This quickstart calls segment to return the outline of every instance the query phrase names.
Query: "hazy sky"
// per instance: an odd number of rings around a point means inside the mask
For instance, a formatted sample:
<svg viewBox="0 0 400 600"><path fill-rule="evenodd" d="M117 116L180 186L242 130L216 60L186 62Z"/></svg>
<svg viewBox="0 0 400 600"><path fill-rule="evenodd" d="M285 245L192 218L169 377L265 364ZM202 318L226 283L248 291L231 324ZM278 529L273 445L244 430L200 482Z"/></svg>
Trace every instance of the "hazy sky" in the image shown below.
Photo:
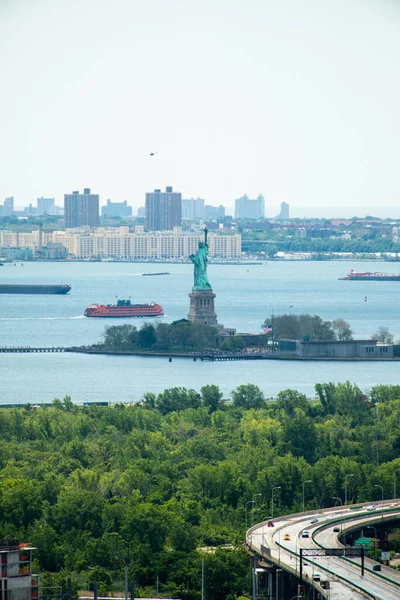
<svg viewBox="0 0 400 600"><path fill-rule="evenodd" d="M171 185L186 197L203 197L207 203L234 206L234 199L246 193L251 197L265 195L267 216L276 215L281 201L289 201L294 217L309 214L340 216L359 214L400 215L400 178L399 157L400 135L400 2L396 0L0 0L0 201L13 194L18 207L35 201L37 196L55 197L61 206L64 193L87 187L100 194L101 205L109 198L116 201L126 200L135 207L143 205L145 192Z"/></svg>

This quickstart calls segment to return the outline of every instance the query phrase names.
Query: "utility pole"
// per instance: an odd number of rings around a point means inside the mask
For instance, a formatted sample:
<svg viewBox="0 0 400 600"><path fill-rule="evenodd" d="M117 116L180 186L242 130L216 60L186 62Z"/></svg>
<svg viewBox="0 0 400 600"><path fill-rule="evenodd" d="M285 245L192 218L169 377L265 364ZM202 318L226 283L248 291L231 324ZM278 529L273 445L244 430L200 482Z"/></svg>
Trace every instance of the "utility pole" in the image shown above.
<svg viewBox="0 0 400 600"><path fill-rule="evenodd" d="M203 556L202 560L202 564L201 581L201 600L205 600L205 588L204 590L205 584L205 561Z"/></svg>
<svg viewBox="0 0 400 600"><path fill-rule="evenodd" d="M376 441L376 466L379 466L379 438L378 419L378 404L380 403L376 402L374 406L375 406L375 421Z"/></svg>
<svg viewBox="0 0 400 600"><path fill-rule="evenodd" d="M125 600L128 600L128 565L126 561L125 566Z"/></svg>

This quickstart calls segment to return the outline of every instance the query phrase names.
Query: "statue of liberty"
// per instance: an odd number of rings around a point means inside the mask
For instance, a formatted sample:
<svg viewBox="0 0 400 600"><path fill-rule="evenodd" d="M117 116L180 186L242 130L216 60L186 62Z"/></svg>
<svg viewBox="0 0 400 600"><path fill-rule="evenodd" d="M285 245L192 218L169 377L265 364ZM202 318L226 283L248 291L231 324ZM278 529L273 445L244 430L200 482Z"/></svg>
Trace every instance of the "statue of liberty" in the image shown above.
<svg viewBox="0 0 400 600"><path fill-rule="evenodd" d="M192 254L189 258L193 262L194 266L194 281L193 290L212 290L211 286L208 280L207 271L207 259L208 251L207 236L208 232L207 228L204 229L205 237L204 242L199 242L198 246L198 250L196 254Z"/></svg>

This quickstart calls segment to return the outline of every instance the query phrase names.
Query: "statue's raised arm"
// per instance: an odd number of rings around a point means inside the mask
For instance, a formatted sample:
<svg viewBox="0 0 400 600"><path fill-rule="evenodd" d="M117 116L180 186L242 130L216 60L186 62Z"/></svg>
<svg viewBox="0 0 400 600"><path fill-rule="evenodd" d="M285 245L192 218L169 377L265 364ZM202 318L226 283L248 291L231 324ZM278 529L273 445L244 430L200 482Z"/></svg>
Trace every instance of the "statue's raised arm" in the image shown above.
<svg viewBox="0 0 400 600"><path fill-rule="evenodd" d="M210 284L208 280L207 269L207 257L208 253L207 234L207 229L205 229L205 242L199 242L198 249L197 253L190 255L190 259L194 265L194 281L193 290L203 290L212 289Z"/></svg>

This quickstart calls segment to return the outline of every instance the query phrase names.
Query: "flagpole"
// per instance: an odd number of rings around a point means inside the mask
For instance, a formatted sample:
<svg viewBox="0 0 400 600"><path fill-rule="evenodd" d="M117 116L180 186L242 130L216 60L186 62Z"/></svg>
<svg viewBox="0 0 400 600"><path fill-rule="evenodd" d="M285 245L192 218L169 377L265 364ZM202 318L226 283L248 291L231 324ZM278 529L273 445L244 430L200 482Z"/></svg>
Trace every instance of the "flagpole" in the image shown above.
<svg viewBox="0 0 400 600"><path fill-rule="evenodd" d="M272 351L274 351L274 317L273 308L271 308L271 318L272 336Z"/></svg>

